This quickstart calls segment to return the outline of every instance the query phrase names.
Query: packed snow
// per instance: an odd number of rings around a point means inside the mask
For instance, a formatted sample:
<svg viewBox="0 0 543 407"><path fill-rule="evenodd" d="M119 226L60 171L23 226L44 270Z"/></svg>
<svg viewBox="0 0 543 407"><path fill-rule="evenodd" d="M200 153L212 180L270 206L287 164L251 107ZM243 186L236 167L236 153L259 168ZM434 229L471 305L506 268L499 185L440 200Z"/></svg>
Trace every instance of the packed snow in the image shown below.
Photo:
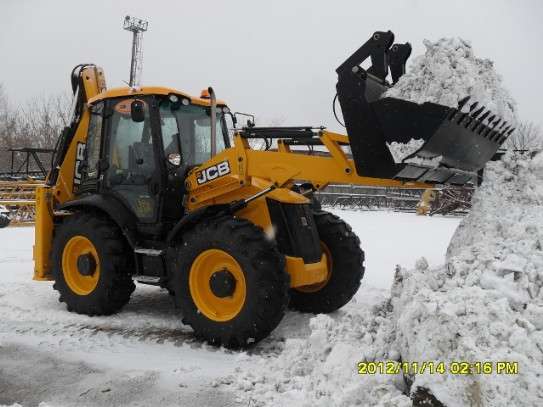
<svg viewBox="0 0 543 407"><path fill-rule="evenodd" d="M49 282L32 282L32 250L34 231L32 227L10 227L0 230L0 405L18 403L25 407L42 405L51 407L83 405L95 406L128 405L149 405L240 406L247 407L247 403L240 401L248 394L220 384L236 373L236 366L246 373L278 357L285 350L285 344L296 338L306 344L311 332L312 316L290 311L271 336L246 352L235 352L214 348L195 340L189 327L183 325L167 291L139 284L128 305L118 314L108 317L89 317L68 312ZM355 322L371 324L374 307L387 297L394 275L395 264L400 263L412 267L418 254L426 255L433 266L439 264L445 256L447 244L459 222L459 218L423 217L408 213L337 211L335 213L349 222L360 237L366 254L366 274L361 288L354 301L346 307L363 312ZM343 367L344 373L349 373L360 355L358 354ZM362 315L368 315L367 323Z"/></svg>
<svg viewBox="0 0 543 407"><path fill-rule="evenodd" d="M257 361L251 371L239 370L226 384L242 392L242 399L257 406L271 405L278 406L412 406L414 398L424 405L456 407L465 406L534 406L543 404L543 153L531 160L506 157L503 162L492 163L487 167L485 181L475 195L472 211L461 223L449 245L446 265L431 268L425 258L421 258L412 270L398 267L390 296L374 295L372 307L361 307L355 301L333 315L319 315L309 321L310 332L306 337L287 339L281 353L275 358ZM380 361L444 363L448 370L443 373L357 375L356 361ZM449 368L456 362L493 362L491 374L451 374ZM496 362L518 362L518 374L496 374Z"/></svg>
<svg viewBox="0 0 543 407"><path fill-rule="evenodd" d="M477 102L510 123L517 121L516 103L503 85L501 76L497 73L491 60L476 57L470 42L460 38L443 38L434 42L427 40L423 41L426 48L425 54L414 58L406 72L395 85L385 93L383 97L394 97L411 101L417 103L432 102L456 108L459 100L467 96L471 97L470 103Z"/></svg>
<svg viewBox="0 0 543 407"><path fill-rule="evenodd" d="M479 102L478 107L484 106L510 124L518 122L516 103L502 83L502 79L495 69L494 64L491 60L476 57L470 42L460 38L443 38L436 41L425 40L424 44L426 48L425 54L415 57L408 67L407 71L394 86L384 93L382 97L393 97L410 101L420 104L427 102L432 102L455 108L460 100L468 96L472 98L462 111L466 111L472 103ZM400 162L422 146L422 140L411 140L410 144L390 143L389 148L396 162ZM419 158L414 157L410 162L428 165L437 164L439 160L421 162Z"/></svg>
<svg viewBox="0 0 543 407"><path fill-rule="evenodd" d="M212 348L193 339L189 328L182 325L167 293L156 288L139 285L127 307L113 317L89 317L68 313L49 283L32 282L31 248L33 235L32 228L9 228L0 230L1 247L0 254L0 403L47 406L132 404L246 406L411 406L415 405L478 406L534 406L543 404L543 210L543 153L531 159L509 157L488 165L483 184L474 196L473 209L452 235L458 219L422 217L401 213L335 211L352 224L367 252L367 275L359 292L349 304L333 314L313 316L290 312L271 336L247 351L235 352ZM449 366L454 362L518 362L519 374L470 374L433 373L358 374L357 362L442 362ZM430 260L416 257L424 253ZM398 261L409 268L394 265Z"/></svg>

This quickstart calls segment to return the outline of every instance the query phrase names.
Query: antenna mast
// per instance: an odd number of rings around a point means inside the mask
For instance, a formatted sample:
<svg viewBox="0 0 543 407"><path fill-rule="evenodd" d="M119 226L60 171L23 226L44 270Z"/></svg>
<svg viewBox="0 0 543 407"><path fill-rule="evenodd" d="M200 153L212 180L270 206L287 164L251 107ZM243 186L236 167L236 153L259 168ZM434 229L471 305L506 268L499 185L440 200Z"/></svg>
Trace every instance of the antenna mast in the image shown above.
<svg viewBox="0 0 543 407"><path fill-rule="evenodd" d="M143 32L147 31L148 25L148 21L129 16L127 15L124 20L123 27L124 29L133 33L132 50L130 72L129 87L138 87L141 74L143 62L143 53L142 49L143 41Z"/></svg>

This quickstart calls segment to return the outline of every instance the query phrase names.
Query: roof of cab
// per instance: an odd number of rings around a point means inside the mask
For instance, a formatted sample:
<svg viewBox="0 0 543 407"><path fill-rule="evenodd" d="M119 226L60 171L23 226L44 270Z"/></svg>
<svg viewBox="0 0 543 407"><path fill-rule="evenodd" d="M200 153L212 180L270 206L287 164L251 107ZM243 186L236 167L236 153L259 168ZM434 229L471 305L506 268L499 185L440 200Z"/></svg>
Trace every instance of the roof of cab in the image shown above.
<svg viewBox="0 0 543 407"><path fill-rule="evenodd" d="M173 94L190 99L192 104L204 106L210 106L210 100L192 96L182 91L168 87L148 86L134 89L129 87L120 87L108 89L88 100L89 105L101 100L120 97L129 97L141 95L141 96L148 95L166 95ZM227 105L224 101L217 99L217 105Z"/></svg>

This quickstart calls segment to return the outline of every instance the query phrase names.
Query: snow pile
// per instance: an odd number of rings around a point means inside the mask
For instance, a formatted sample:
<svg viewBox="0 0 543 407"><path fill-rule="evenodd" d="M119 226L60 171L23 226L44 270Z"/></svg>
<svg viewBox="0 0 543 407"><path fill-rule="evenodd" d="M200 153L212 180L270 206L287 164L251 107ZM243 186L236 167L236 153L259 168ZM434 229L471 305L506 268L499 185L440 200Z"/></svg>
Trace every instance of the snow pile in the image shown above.
<svg viewBox="0 0 543 407"><path fill-rule="evenodd" d="M278 356L255 359L252 372L240 371L225 383L238 390L242 402L252 406L406 406L528 406L543 405L543 153L531 159L520 159L508 156L487 166L484 182L473 197L473 209L458 228L449 246L446 265L431 269L423 258L412 271L398 267L390 298L383 298L372 306L351 303L335 314L312 317L307 337L287 339ZM415 59L410 70L386 95L421 103L428 101L456 107L459 100L468 95L509 122L515 122L515 104L503 86L490 61L476 58L469 43L459 39L443 39L434 43L426 41L426 54ZM357 361L433 362L435 366L442 361L446 372L414 374L409 373L357 375ZM492 374L450 374L454 362L492 362ZM396 161L400 161L421 145L420 141L412 140L404 145L395 143L390 146ZM518 374L496 374L496 362L518 362Z"/></svg>
<svg viewBox="0 0 543 407"><path fill-rule="evenodd" d="M425 40L424 44L426 48L425 54L415 58L411 64L407 73L403 75L397 83L382 96L387 97L394 97L412 101L417 103L432 102L452 107L457 107L458 101L467 96L472 97L470 102L477 101L510 123L516 121L516 104L507 90L503 87L502 80L495 70L492 61L475 57L471 43L459 38L443 38L435 42Z"/></svg>
<svg viewBox="0 0 543 407"><path fill-rule="evenodd" d="M504 87L501 78L494 69L493 62L487 59L481 59L476 57L469 42L459 38L443 38L434 42L427 40L423 41L426 48L425 54L414 58L407 71L394 86L384 93L382 97L393 97L407 100L417 103L431 102L457 108L459 100L467 96L471 97L470 102L462 109L466 112L472 102L478 101L479 107L484 106L503 119L511 123L517 122L515 101ZM419 148L421 143L417 144L413 139L411 144L392 143L388 146L397 163L404 158Z"/></svg>
<svg viewBox="0 0 543 407"><path fill-rule="evenodd" d="M491 163L485 174L485 181L475 195L471 212L459 226L449 246L446 266L431 270L423 266L411 271L401 271L393 288L392 299L397 339L396 347L403 360L470 361L507 361L518 362L519 375L419 375L414 377L412 392L418 387L427 388L446 406L481 405L498 405L533 406L543 404L543 281L543 153L530 160L524 160L506 157L503 162Z"/></svg>
<svg viewBox="0 0 543 407"><path fill-rule="evenodd" d="M384 299L372 308L353 303L332 315L320 315L311 319L309 337L288 339L278 357L256 360L252 372L239 371L232 384L242 395L242 400L252 406L276 405L327 406L412 406L412 398L434 397L444 404L430 403L424 405L467 406L530 406L543 405L543 256L543 153L530 160L519 160L506 156L504 161L489 164L483 185L475 194L471 213L463 220L449 246L447 265L431 269L423 258L412 271L398 268L389 299ZM445 374L393 375L357 375L356 363L361 360L370 361L443 362L448 370L453 362L493 362L493 373L462 375ZM495 374L497 361L518 362L519 374Z"/></svg>
<svg viewBox="0 0 543 407"><path fill-rule="evenodd" d="M392 378L385 375L357 376L357 362L364 359L375 360L387 360L391 358L397 358L397 354L389 353L394 336L389 301L386 300L374 306L360 309L360 305L352 304L332 315L318 315L310 320L311 333L308 337L287 339L281 354L274 359L255 359L252 373L239 369L238 374L233 380L233 386L241 397L241 403L254 407L263 406L287 406L316 407L370 405L377 405L375 401L380 400L388 406L406 407L411 405L410 399L403 394L405 386L400 376Z"/></svg>
<svg viewBox="0 0 543 407"><path fill-rule="evenodd" d="M394 142L387 144L395 162L400 163L411 154L416 151L420 149L424 143L424 140L420 139L411 139L408 143L404 143Z"/></svg>

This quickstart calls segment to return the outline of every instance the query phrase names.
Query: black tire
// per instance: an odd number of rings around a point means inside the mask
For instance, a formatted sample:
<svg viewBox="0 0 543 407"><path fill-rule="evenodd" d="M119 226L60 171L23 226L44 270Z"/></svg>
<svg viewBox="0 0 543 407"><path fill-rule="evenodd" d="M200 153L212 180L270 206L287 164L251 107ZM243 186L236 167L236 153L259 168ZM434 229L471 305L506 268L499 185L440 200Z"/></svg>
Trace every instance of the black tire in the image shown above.
<svg viewBox="0 0 543 407"><path fill-rule="evenodd" d="M310 199L311 199L310 201L311 209L315 212L319 212L323 209L322 208L321 204L317 197L313 194Z"/></svg>
<svg viewBox="0 0 543 407"><path fill-rule="evenodd" d="M109 315L119 311L123 306L127 304L135 287L130 274L133 270L133 262L130 249L125 239L117 226L104 216L94 213L75 213L64 220L56 229L53 243L52 256L52 271L55 282L53 288L59 292L59 302L65 302L69 311L89 315ZM74 292L67 283L62 267L62 256L67 243L75 236L83 236L93 244L99 258L99 274L96 286L90 293L83 295Z"/></svg>
<svg viewBox="0 0 543 407"><path fill-rule="evenodd" d="M180 307L184 323L192 327L197 337L217 346L232 348L246 347L263 339L280 323L288 307L289 299L290 276L285 270L285 258L277 249L275 243L267 239L261 228L244 219L228 217L205 221L186 233L176 247L175 260L170 281L170 289L174 291L176 304ZM245 281L245 299L238 313L224 321L213 320L199 310L191 294L189 283L190 275L193 271L193 264L199 255L211 249L217 249L233 257L240 267Z"/></svg>
<svg viewBox="0 0 543 407"><path fill-rule="evenodd" d="M6 227L10 224L11 220L8 216L2 215L0 215L0 228L2 228Z"/></svg>
<svg viewBox="0 0 543 407"><path fill-rule="evenodd" d="M290 307L301 312L320 313L330 313L342 307L349 302L359 289L364 273L364 253L360 247L360 241L349 225L337 216L325 211L314 212L315 219L320 239L326 246L331 254L332 268L330 278L322 288L312 292L304 292L295 288L291 290L291 296Z"/></svg>

